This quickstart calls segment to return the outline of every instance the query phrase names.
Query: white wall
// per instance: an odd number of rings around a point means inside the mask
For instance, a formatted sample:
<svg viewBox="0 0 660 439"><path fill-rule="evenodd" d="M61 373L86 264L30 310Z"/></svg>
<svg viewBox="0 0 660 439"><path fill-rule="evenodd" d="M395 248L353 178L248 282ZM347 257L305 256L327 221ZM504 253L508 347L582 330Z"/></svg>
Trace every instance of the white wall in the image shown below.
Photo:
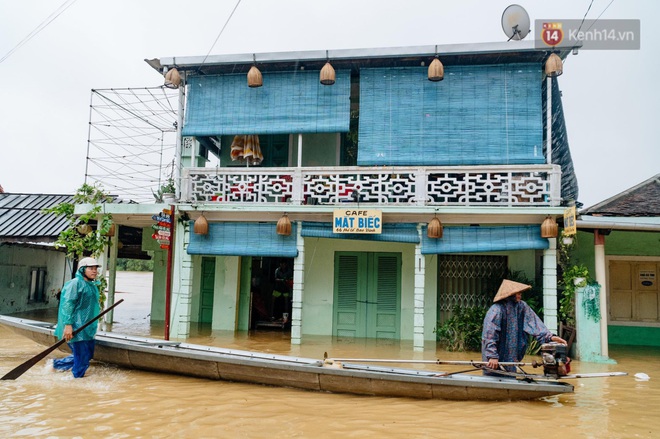
<svg viewBox="0 0 660 439"><path fill-rule="evenodd" d="M30 248L13 245L1 245L0 250L0 314L6 314L41 309L58 308L58 301L56 296L66 281L70 279L71 266L67 264L65 254L56 250ZM45 302L29 303L30 276L32 268L46 268L46 275Z"/></svg>
<svg viewBox="0 0 660 439"><path fill-rule="evenodd" d="M377 252L390 252L401 253L402 257L401 302L401 312L400 333L401 339L413 339L414 283L414 244L393 243L317 238L305 238L305 289L303 293L302 326L302 335L332 335L334 274L334 253L338 251ZM436 289L434 288L426 293L427 299L424 307L428 314L425 320L425 338L432 340L434 336L432 332L435 324L435 310L430 308L430 304L435 306ZM436 285L434 279L429 287Z"/></svg>

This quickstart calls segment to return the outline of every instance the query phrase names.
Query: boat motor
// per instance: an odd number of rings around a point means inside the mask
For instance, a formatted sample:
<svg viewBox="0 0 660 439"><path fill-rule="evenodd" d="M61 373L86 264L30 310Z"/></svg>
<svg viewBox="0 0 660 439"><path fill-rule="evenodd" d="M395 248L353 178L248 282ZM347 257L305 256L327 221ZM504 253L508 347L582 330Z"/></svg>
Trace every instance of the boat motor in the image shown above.
<svg viewBox="0 0 660 439"><path fill-rule="evenodd" d="M541 345L541 354L543 367L545 376L551 376L557 378L568 375L570 372L570 363L571 359L567 356L568 352L568 348L566 345L552 342L553 343L545 343Z"/></svg>

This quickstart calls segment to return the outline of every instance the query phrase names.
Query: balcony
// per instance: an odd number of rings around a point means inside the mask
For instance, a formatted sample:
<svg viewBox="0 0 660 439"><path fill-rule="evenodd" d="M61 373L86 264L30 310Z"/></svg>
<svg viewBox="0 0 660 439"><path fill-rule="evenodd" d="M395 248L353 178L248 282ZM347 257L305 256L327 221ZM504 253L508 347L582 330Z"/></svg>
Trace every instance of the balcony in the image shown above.
<svg viewBox="0 0 660 439"><path fill-rule="evenodd" d="M293 206L306 205L334 205L342 203L358 203L375 207L392 206L462 206L555 207L560 205L561 173L559 165L512 165L504 166L420 167L346 167L264 168L260 167L184 168L182 175L181 201L196 203L229 203L265 205L286 203Z"/></svg>

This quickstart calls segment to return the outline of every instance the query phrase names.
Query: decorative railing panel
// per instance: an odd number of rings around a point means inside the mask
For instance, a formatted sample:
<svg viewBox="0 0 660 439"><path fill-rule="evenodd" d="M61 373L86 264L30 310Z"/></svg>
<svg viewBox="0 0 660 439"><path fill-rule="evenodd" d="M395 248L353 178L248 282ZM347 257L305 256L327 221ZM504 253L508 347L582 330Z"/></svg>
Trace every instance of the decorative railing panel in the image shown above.
<svg viewBox="0 0 660 439"><path fill-rule="evenodd" d="M533 165L527 166L451 167L364 167L308 168L184 168L181 201L239 203L279 203L321 205L356 202L378 205L465 206L473 205L532 206L556 206L560 204L560 171L557 165Z"/></svg>

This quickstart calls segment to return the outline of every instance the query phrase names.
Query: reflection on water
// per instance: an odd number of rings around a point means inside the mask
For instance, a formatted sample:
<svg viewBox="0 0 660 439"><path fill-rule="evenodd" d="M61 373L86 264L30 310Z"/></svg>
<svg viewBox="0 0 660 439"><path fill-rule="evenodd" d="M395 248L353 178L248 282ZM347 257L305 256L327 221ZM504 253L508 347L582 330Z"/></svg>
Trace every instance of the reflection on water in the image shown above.
<svg viewBox="0 0 660 439"><path fill-rule="evenodd" d="M241 437L254 438L307 437L346 438L381 437L407 438L543 436L597 438L660 437L660 418L656 415L660 401L660 349L611 346L610 353L620 364L612 365L573 362L576 372L627 371L630 375L626 377L575 380L576 394L523 402L436 401L329 394L247 384L214 381L120 369L109 365L94 363L84 379L74 380L69 373L51 372L44 361L15 381L0 381L0 437L37 437L41 438L100 437L116 438L153 437ZM413 352L411 342L382 342L360 339L333 340L327 337L305 337L303 346L290 346L288 333L275 330L235 335L203 326L195 329L189 342L316 358L322 358L324 352L336 357L423 359L476 359L477 353L448 353L429 344L424 353ZM114 331L162 337L163 325L149 325L148 307L134 305L130 290L116 296L127 300L115 312ZM0 370L2 374L41 351L42 347L0 326ZM639 372L649 375L649 381L637 381L633 375ZM439 369L436 365L415 366Z"/></svg>

